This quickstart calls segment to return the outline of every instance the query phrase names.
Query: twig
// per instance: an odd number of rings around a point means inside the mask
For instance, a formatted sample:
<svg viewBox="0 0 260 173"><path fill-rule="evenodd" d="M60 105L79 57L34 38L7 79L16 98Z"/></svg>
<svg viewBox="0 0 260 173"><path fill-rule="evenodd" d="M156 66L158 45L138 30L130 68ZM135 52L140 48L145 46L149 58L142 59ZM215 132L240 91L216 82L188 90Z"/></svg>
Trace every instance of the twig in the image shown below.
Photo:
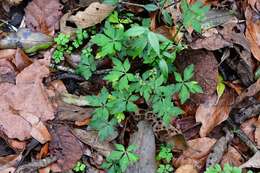
<svg viewBox="0 0 260 173"><path fill-rule="evenodd" d="M52 163L56 161L58 159L55 157L47 157L47 158L35 161L32 162L21 166L14 172L17 173L32 173L36 172L39 168L42 168L47 166Z"/></svg>
<svg viewBox="0 0 260 173"><path fill-rule="evenodd" d="M163 9L166 9L180 2L182 0L177 0L179 1L174 1L174 2L164 7Z"/></svg>
<svg viewBox="0 0 260 173"><path fill-rule="evenodd" d="M119 3L123 4L133 6L144 8L145 6L141 4L139 4L128 2L123 1Z"/></svg>

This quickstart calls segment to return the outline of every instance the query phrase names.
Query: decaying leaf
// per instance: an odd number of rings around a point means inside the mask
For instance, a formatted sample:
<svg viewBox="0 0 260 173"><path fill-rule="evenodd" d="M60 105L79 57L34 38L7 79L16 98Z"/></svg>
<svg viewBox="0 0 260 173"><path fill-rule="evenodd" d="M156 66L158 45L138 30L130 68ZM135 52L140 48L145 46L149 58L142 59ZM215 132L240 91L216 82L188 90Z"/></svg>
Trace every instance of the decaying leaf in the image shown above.
<svg viewBox="0 0 260 173"><path fill-rule="evenodd" d="M240 166L240 168L248 168L246 167L253 168L260 168L260 151L257 152L247 161Z"/></svg>
<svg viewBox="0 0 260 173"><path fill-rule="evenodd" d="M258 147L260 146L260 119L258 118L257 122L255 124L256 128L255 131L255 135L254 138L255 136L255 141Z"/></svg>
<svg viewBox="0 0 260 173"><path fill-rule="evenodd" d="M257 15L257 12L253 10L252 9L251 7L247 7L245 12L246 22L246 37L249 42L252 53L257 60L260 61L260 27L259 12Z"/></svg>
<svg viewBox="0 0 260 173"><path fill-rule="evenodd" d="M44 66L37 61L26 68L20 73L16 76L16 85L6 83L0 84L1 90L3 91L0 95L0 103L1 107L0 112L0 120L1 130L10 138L17 138L21 140L27 139L31 137L32 129L34 129L34 137L41 142L45 142L50 139L48 133L47 129L40 123L54 118L54 111L55 109L52 104L48 97L48 90L43 86L42 81L43 77L49 74L48 68ZM42 131L45 134L41 134Z"/></svg>
<svg viewBox="0 0 260 173"><path fill-rule="evenodd" d="M100 23L114 10L114 6L109 5L105 4L100 4L99 2L95 2L91 4L83 11L80 11L75 15L70 16L68 20L75 23L79 28L85 28L96 25L96 24Z"/></svg>
<svg viewBox="0 0 260 173"><path fill-rule="evenodd" d="M41 33L50 34L54 34L54 30L58 28L59 27L58 23L60 18L62 14L61 10L62 6L59 2L59 0L33 0L33 1L29 3L27 7L25 9L25 22L28 28L30 28L34 31L43 32Z"/></svg>
<svg viewBox="0 0 260 173"><path fill-rule="evenodd" d="M229 164L235 166L240 166L243 162L244 160L240 153L235 148L231 146L229 146L227 151L222 158L221 165L224 166L225 164Z"/></svg>
<svg viewBox="0 0 260 173"><path fill-rule="evenodd" d="M182 165L174 172L177 173L198 173L197 169L192 165L188 164L184 165Z"/></svg>
<svg viewBox="0 0 260 173"><path fill-rule="evenodd" d="M210 10L205 16L205 17L202 22L202 26L201 27L206 30L210 28L212 28L223 24L229 22L238 20L234 16L231 11L223 10L218 10L214 9L216 10Z"/></svg>
<svg viewBox="0 0 260 173"><path fill-rule="evenodd" d="M178 158L174 162L174 166L178 167L181 165L190 164L197 168L199 170L201 170L204 166L208 155L211 149L217 140L209 138L205 137L202 137L204 138L199 138L188 141L189 148L183 152L183 154Z"/></svg>
<svg viewBox="0 0 260 173"><path fill-rule="evenodd" d="M130 141L130 143L135 145L138 146L137 152L140 158L138 162L131 166L127 169L126 173L140 172L152 172L150 173L156 172L155 152L155 136L154 136L152 127L148 122L144 121L140 121L137 126L138 126L138 132L137 132L131 136Z"/></svg>
<svg viewBox="0 0 260 173"><path fill-rule="evenodd" d="M26 53L35 53L35 52L49 48L52 44L53 42L52 37L49 36L39 32L33 32L29 29L25 28L20 28L16 33L14 32L7 33L1 40L0 38L0 49L10 49L17 48L18 46L22 48Z"/></svg>
<svg viewBox="0 0 260 173"><path fill-rule="evenodd" d="M198 109L197 110L195 117L196 117L196 122L201 122L202 124L200 131L200 137L204 137L219 124L227 119L231 110L232 103L235 101L235 95L232 91L228 90L226 90L222 97L219 99L218 103L216 103L217 99L217 95L214 95L204 103L200 105Z"/></svg>
<svg viewBox="0 0 260 173"><path fill-rule="evenodd" d="M73 168L76 163L81 157L83 153L82 148L80 143L75 136L71 133L69 128L65 126L60 125L56 125L51 128L52 139L50 143L49 149L51 154L57 157L57 165L61 171L62 172L67 171Z"/></svg>
<svg viewBox="0 0 260 173"><path fill-rule="evenodd" d="M208 156L206 163L206 167L214 166L214 165L218 164L221 160L224 154L228 147L229 142L230 143L234 136L232 132L230 132L226 127L225 129L226 135L221 137L221 138L217 140L217 141L214 145L212 151Z"/></svg>
<svg viewBox="0 0 260 173"><path fill-rule="evenodd" d="M78 138L84 143L90 146L94 149L99 153L106 157L110 154L113 149L113 146L108 142L107 141L101 142L100 141L98 137L98 132L96 131L91 130L89 131L78 129L73 129L73 134Z"/></svg>

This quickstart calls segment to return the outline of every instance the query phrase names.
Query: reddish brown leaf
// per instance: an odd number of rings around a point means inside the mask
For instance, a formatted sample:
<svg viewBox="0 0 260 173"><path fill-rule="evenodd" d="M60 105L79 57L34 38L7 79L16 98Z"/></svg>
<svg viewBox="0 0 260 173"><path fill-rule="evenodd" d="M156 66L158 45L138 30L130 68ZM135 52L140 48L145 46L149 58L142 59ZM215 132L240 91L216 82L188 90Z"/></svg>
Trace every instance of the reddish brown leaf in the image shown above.
<svg viewBox="0 0 260 173"><path fill-rule="evenodd" d="M204 166L208 155L211 149L217 140L205 137L203 138L199 138L192 140L188 141L189 148L183 152L183 153L178 159L174 161L174 166L178 167L181 165L190 164L194 166L198 169L201 170Z"/></svg>
<svg viewBox="0 0 260 173"><path fill-rule="evenodd" d="M66 127L62 125L55 125L51 130L52 138L49 149L50 149L50 153L58 158L57 162L57 166L63 171L60 172L64 172L69 170L73 168L76 163L81 157L83 153L82 148L80 143L75 136L73 136L68 127Z"/></svg>
<svg viewBox="0 0 260 173"><path fill-rule="evenodd" d="M235 166L240 166L243 162L244 160L240 153L234 148L235 147L230 146L227 151L224 155L221 162L221 165L224 166L225 164L229 164Z"/></svg>
<svg viewBox="0 0 260 173"><path fill-rule="evenodd" d="M0 94L0 120L1 130L10 138L17 138L21 140L27 139L31 137L31 132L35 138L41 142L45 142L49 140L49 138L46 130L40 130L36 127L42 127L39 129L44 129L43 125L39 126L41 123L54 118L54 113L55 109L52 104L48 97L48 90L42 85L42 80L49 72L48 68L41 64L37 60L33 64L24 69L21 73L17 75L16 80L16 85L6 83L0 84L1 91ZM32 129L37 130L32 133Z"/></svg>
<svg viewBox="0 0 260 173"><path fill-rule="evenodd" d="M27 26L28 27L35 31L38 31L47 34L53 34L54 30L59 27L58 23L60 18L62 14L61 10L62 6L59 2L59 0L33 0L33 1L29 3L27 7L25 9L25 22Z"/></svg>
<svg viewBox="0 0 260 173"><path fill-rule="evenodd" d="M215 127L228 118L229 113L231 109L231 106L235 99L235 95L232 91L228 90L226 90L222 97L220 99L217 104L217 97L218 96L214 95L204 103L199 106L196 113L196 120L197 122L201 122L202 124L200 131L200 137L204 137L212 131Z"/></svg>
<svg viewBox="0 0 260 173"><path fill-rule="evenodd" d="M30 60L28 56L24 53L22 49L18 48L16 52L15 57L13 60L13 62L18 70L21 71L25 68L31 64L32 64L32 60Z"/></svg>
<svg viewBox="0 0 260 173"><path fill-rule="evenodd" d="M252 53L257 60L260 61L260 26L260 20L257 20L258 17L259 19L259 14L256 13L258 12L253 11L251 7L247 7L245 14L246 18L246 22L247 26L246 31L246 37L250 44L250 48L252 52Z"/></svg>

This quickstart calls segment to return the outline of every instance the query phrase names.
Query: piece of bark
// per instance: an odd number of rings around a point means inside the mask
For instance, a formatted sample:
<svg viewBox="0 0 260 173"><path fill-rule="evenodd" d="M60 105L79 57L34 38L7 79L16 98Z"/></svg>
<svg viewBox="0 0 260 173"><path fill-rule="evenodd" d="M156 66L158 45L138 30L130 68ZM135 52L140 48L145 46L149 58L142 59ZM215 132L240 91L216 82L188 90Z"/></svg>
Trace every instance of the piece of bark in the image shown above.
<svg viewBox="0 0 260 173"><path fill-rule="evenodd" d="M148 122L144 121L140 121L137 126L138 126L138 132L134 133L130 138L130 144L134 144L138 146L137 152L140 158L138 162L131 166L127 169L126 173L155 173L156 171L155 151L155 138L153 132L152 126Z"/></svg>
<svg viewBox="0 0 260 173"><path fill-rule="evenodd" d="M206 162L206 167L209 167L213 165L218 164L221 160L224 154L228 147L228 145L233 138L234 135L226 128L224 130L226 131L226 135L220 138L215 144L213 148L211 153L209 155Z"/></svg>

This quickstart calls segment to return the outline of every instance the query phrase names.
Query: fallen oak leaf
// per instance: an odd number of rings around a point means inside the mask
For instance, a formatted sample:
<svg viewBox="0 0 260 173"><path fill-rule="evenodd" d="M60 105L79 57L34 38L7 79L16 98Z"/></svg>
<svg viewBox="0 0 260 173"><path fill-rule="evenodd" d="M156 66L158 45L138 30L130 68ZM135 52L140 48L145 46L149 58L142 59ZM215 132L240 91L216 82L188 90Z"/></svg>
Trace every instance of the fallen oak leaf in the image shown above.
<svg viewBox="0 0 260 173"><path fill-rule="evenodd" d="M59 2L59 0L33 0L33 1L29 3L25 9L25 22L28 28L32 29L34 31L43 32L41 33L48 34L54 34L54 30L58 28L59 27L58 23L62 13L61 11L63 7Z"/></svg>
<svg viewBox="0 0 260 173"><path fill-rule="evenodd" d="M109 5L105 4L101 4L98 2L92 2L84 11L80 11L75 15L70 16L68 20L71 22L73 22L80 28L87 28L95 25L102 22L114 9L116 7Z"/></svg>

